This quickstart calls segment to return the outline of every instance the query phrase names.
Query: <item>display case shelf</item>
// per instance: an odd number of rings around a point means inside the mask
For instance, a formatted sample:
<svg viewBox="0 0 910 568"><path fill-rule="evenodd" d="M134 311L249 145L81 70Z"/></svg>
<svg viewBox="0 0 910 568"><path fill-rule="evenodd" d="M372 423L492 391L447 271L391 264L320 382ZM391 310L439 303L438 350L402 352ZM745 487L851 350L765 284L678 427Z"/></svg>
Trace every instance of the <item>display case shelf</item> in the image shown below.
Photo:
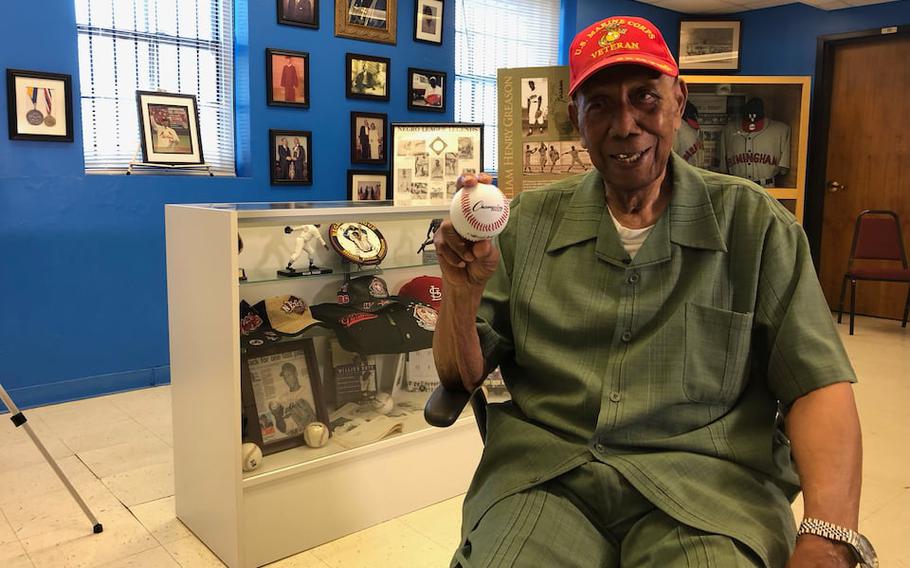
<svg viewBox="0 0 910 568"><path fill-rule="evenodd" d="M388 271L421 268L436 271L439 263L425 263L409 262L402 264L384 264L373 267L351 264L333 267L331 273L305 275L297 277L267 276L251 275L248 270L247 280L240 281L240 286L245 286L264 283L306 281L316 279L336 279L340 276L345 277L355 277L369 275L380 275Z"/></svg>
<svg viewBox="0 0 910 568"><path fill-rule="evenodd" d="M439 275L439 266L422 264L417 253L432 219L446 216L447 207L394 207L389 204L316 203L172 205L166 206L168 310L174 432L175 499L177 516L230 568L260 566L465 492L483 448L472 416L465 416L451 429L430 429L419 412L429 392L405 391L397 394L396 408L406 408L400 433L343 443L343 436L333 436L324 448L295 447L265 456L259 470L242 473L242 362L251 352L242 350L237 308L242 299L251 305L272 296L293 295L312 305L335 301L345 277L379 274L393 294L403 283L423 274ZM265 277L286 265L295 243L282 232L285 225L333 223L345 221L368 221L381 229L389 244L383 265L345 274L340 256L320 246L315 264L333 268L333 273L297 278ZM313 339L320 376L325 380L332 366L326 358L332 331L313 327L299 336L281 340L288 343L304 337ZM385 355L377 364L377 384L387 385L387 370L398 357ZM236 277L243 266L250 280L242 284ZM245 248L238 252L238 239L242 236Z"/></svg>

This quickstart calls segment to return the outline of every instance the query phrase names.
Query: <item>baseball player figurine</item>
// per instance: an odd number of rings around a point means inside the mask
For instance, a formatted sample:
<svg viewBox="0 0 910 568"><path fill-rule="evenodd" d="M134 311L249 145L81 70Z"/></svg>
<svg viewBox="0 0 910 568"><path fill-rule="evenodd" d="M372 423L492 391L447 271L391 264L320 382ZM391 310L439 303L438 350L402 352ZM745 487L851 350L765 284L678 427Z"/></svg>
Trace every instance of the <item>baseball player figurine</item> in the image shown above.
<svg viewBox="0 0 910 568"><path fill-rule="evenodd" d="M719 151L720 167L733 175L748 179L764 187L775 187L775 176L786 174L789 170L790 154L790 126L765 117L763 101L759 98L751 98L744 107L742 120L728 123L722 131Z"/></svg>
<svg viewBox="0 0 910 568"><path fill-rule="evenodd" d="M296 232L297 233L295 249L289 260L285 269L277 271L279 276L290 277L329 273L333 270L326 268L320 268L314 264L314 260L316 249L316 243L320 244L328 251L328 246L322 237L319 230L320 224L306 224L292 227L287 225L284 229L284 232L289 235ZM304 250L307 254L308 260L308 269L305 271L298 271L293 266Z"/></svg>
<svg viewBox="0 0 910 568"><path fill-rule="evenodd" d="M702 168L706 167L703 135L698 122L698 110L692 103L687 101L680 127L676 134L673 147L673 151L678 155L694 166Z"/></svg>

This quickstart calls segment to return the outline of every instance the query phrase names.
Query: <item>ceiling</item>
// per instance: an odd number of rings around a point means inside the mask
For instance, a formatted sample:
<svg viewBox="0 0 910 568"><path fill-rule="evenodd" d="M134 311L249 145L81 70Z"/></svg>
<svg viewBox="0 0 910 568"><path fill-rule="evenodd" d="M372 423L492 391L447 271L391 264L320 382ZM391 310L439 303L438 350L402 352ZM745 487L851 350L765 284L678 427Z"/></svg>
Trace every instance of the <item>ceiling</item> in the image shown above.
<svg viewBox="0 0 910 568"><path fill-rule="evenodd" d="M646 3L686 14L719 14L740 12L783 5L793 3L793 0L638 0ZM799 0L803 3L824 10L831 10L889 2L894 0Z"/></svg>

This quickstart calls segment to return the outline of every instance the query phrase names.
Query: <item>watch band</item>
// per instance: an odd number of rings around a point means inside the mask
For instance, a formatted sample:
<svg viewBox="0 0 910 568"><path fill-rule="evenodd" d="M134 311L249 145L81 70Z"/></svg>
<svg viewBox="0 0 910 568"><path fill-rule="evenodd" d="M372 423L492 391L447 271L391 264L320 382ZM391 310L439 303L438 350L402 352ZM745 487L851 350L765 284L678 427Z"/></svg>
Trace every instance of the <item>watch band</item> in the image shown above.
<svg viewBox="0 0 910 568"><path fill-rule="evenodd" d="M798 528L797 535L810 534L846 544L850 549L854 556L861 566L878 567L878 562L875 553L867 539L859 533L848 528L840 526L815 518L805 517Z"/></svg>

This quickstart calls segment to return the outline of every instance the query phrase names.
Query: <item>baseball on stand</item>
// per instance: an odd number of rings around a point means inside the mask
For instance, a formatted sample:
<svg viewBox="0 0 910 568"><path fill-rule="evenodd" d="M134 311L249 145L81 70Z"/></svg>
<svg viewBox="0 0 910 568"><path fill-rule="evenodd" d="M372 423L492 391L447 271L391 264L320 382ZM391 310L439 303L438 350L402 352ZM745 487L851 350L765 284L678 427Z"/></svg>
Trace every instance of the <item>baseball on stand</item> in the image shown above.
<svg viewBox="0 0 910 568"><path fill-rule="evenodd" d="M464 187L455 194L450 209L450 218L456 232L465 239L474 242L489 239L500 233L504 229L509 217L509 208L508 201L499 189L492 185L479 183L472 187Z"/></svg>

